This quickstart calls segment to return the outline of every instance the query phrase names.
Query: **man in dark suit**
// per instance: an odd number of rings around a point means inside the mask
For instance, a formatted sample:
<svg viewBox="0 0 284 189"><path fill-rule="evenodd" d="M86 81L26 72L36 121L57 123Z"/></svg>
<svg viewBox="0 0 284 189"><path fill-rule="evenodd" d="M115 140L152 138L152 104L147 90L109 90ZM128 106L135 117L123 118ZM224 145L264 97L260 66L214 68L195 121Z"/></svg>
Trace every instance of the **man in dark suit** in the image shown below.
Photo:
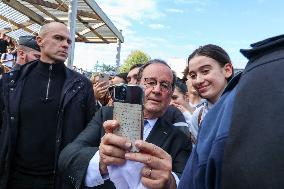
<svg viewBox="0 0 284 189"><path fill-rule="evenodd" d="M67 146L62 152L59 159L59 166L62 172L69 174L69 180L78 188L85 185L91 187L108 189L115 188L113 184L110 180L105 180L108 175L108 171L107 166L120 165L124 164L128 160L144 163L141 173L139 171L139 177L141 177L141 183L148 188L176 188L179 180L179 176L182 172L191 151L191 143L189 138L177 127L173 126L169 120L164 116L170 102L175 83L175 77L169 66L163 60L151 60L141 68L138 75L139 83L144 86L145 99L144 104L144 117L148 122L144 127L143 137L146 141L139 140L135 142L135 146L140 149L140 153L130 153L128 152L131 145L126 138L118 136L112 133L113 128L119 127L118 121L112 120L112 107L105 107L98 111L86 129L79 135L75 141ZM138 172L134 168L133 173Z"/></svg>

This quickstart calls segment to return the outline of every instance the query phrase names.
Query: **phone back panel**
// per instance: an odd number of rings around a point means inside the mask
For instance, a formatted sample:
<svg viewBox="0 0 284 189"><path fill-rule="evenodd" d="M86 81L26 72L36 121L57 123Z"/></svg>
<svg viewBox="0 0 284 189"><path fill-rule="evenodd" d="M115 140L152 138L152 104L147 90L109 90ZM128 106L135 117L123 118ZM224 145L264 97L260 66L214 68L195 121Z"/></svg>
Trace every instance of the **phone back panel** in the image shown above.
<svg viewBox="0 0 284 189"><path fill-rule="evenodd" d="M124 103L118 102L114 102L114 113L113 115L114 119L118 121L120 125L120 127L113 132L119 136L123 136L127 138L131 141L132 145L131 151L134 152L139 151L135 148L134 144L135 140L142 139L143 137L143 116L142 105L136 104Z"/></svg>
<svg viewBox="0 0 284 189"><path fill-rule="evenodd" d="M116 99L114 103L114 113L113 118L119 122L120 123L120 127L113 132L119 136L123 136L127 138L131 141L132 145L131 151L133 152L137 152L138 151L134 145L134 141L139 139L143 139L143 130L144 122L143 109L144 93L143 89L139 86L135 85L128 85L126 89L126 94L123 99L117 98Z"/></svg>

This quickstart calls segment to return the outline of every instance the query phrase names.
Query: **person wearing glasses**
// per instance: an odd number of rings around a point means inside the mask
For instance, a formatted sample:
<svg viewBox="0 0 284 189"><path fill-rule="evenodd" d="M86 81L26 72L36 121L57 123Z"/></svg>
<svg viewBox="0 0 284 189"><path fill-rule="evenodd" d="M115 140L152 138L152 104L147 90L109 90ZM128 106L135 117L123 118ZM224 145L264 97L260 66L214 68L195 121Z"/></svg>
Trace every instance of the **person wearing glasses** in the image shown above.
<svg viewBox="0 0 284 189"><path fill-rule="evenodd" d="M166 62L158 59L154 59L149 61L139 69L138 78L138 84L143 85L145 97L144 104L144 117L145 121L143 133L143 140L138 140L133 144L129 143L127 138L121 137L111 133L115 128L119 127L119 123L112 119L112 107L103 107L97 112L85 130L70 144L61 152L59 160L59 169L63 172L69 174L69 179L76 188L83 186L108 189L117 188L167 188L171 189L177 187L179 181L179 177L191 152L191 141L180 129L172 124L165 115L167 109L171 100L171 97L174 90L176 77ZM134 145L141 151L137 153L130 153L129 148ZM112 177L117 170L121 171L116 175L120 178ZM136 167L136 163L140 163L140 167Z"/></svg>
<svg viewBox="0 0 284 189"><path fill-rule="evenodd" d="M188 135L190 135L188 128L188 125L184 116L181 110L180 110L176 107L172 105L169 105L164 115L166 117L167 117L170 122L174 124L173 125L177 126L184 132ZM143 64L134 64L130 69L127 76L127 83L130 84L137 84L137 83L139 68L143 66Z"/></svg>

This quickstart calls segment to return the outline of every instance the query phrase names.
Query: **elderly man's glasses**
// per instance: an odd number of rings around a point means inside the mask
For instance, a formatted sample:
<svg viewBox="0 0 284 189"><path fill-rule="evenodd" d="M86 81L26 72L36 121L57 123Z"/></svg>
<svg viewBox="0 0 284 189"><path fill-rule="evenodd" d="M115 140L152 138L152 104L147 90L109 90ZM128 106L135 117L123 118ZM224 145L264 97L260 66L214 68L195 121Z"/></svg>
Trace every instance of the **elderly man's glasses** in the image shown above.
<svg viewBox="0 0 284 189"><path fill-rule="evenodd" d="M144 83L143 83L146 88L153 88L157 86L158 82L156 79L152 78L144 78ZM163 92L168 92L170 91L172 87L170 82L166 81L161 81L160 83L159 81L160 89Z"/></svg>

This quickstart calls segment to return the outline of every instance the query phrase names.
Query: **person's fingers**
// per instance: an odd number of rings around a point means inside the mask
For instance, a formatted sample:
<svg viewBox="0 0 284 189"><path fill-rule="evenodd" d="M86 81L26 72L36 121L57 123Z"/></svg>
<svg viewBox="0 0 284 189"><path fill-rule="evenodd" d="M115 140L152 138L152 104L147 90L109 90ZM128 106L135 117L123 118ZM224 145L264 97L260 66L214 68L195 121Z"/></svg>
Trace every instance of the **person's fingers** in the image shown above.
<svg viewBox="0 0 284 189"><path fill-rule="evenodd" d="M111 156L111 157L124 159L125 153L126 151L125 150L115 146L111 145L101 144L103 145L100 145L99 149L101 154L102 154L106 156Z"/></svg>
<svg viewBox="0 0 284 189"><path fill-rule="evenodd" d="M173 181L175 180L171 180L173 176L170 170L159 170L153 169L149 167L146 166L142 168L141 175L141 181L145 187L146 186L148 188L169 188L170 184L171 186L171 181L175 182Z"/></svg>
<svg viewBox="0 0 284 189"><path fill-rule="evenodd" d="M131 146L131 143L126 140L128 139L121 137L120 137L110 133L106 134L102 137L100 146L99 147L100 160L103 164L108 165L119 165L125 162L125 155L126 151L128 151Z"/></svg>
<svg viewBox="0 0 284 189"><path fill-rule="evenodd" d="M96 92L100 91L99 90L99 87L97 86L93 86L93 90Z"/></svg>
<svg viewBox="0 0 284 189"><path fill-rule="evenodd" d="M101 99L102 98L106 96L106 92L100 91L97 92Z"/></svg>
<svg viewBox="0 0 284 189"><path fill-rule="evenodd" d="M99 82L94 82L93 87L96 88L99 84Z"/></svg>
<svg viewBox="0 0 284 189"><path fill-rule="evenodd" d="M142 176L145 177L149 178L154 179L157 173L155 172L157 171L149 167L146 166L142 168L141 173Z"/></svg>
<svg viewBox="0 0 284 189"><path fill-rule="evenodd" d="M102 93L103 89L104 88L98 86L97 85L96 90L98 93Z"/></svg>
<svg viewBox="0 0 284 189"><path fill-rule="evenodd" d="M145 141L141 140L136 140L135 142L135 146L144 153L153 155L154 156L158 158L167 159L171 159L171 156L165 151L161 148L155 145L156 144L149 143Z"/></svg>
<svg viewBox="0 0 284 189"><path fill-rule="evenodd" d="M188 110L183 104L173 103L171 104L177 108L182 112L188 111Z"/></svg>
<svg viewBox="0 0 284 189"><path fill-rule="evenodd" d="M166 187L163 187L167 185L167 181L163 180L156 180L149 178L145 177L141 177L141 183L148 188L155 189L159 189L164 188Z"/></svg>
<svg viewBox="0 0 284 189"><path fill-rule="evenodd" d="M172 102L174 103L171 104L177 108L182 111L183 109L184 111L184 107L180 104Z"/></svg>
<svg viewBox="0 0 284 189"><path fill-rule="evenodd" d="M171 102L171 105L177 106L178 104L179 103L173 102Z"/></svg>
<svg viewBox="0 0 284 189"><path fill-rule="evenodd" d="M110 156L102 155L101 156L100 160L103 164L108 166L109 165L123 165L121 164L125 163L126 159L114 157Z"/></svg>
<svg viewBox="0 0 284 189"><path fill-rule="evenodd" d="M108 88L104 86L105 87L102 87L100 92L102 93L106 93L108 90Z"/></svg>
<svg viewBox="0 0 284 189"><path fill-rule="evenodd" d="M124 155L120 155L124 153L119 150L121 149L112 149L112 151L116 152L114 153L109 153L109 151L106 151L105 148L106 145L100 145L99 150L100 157L100 161L102 164L103 165L118 165L122 164L126 161L123 156Z"/></svg>
<svg viewBox="0 0 284 189"><path fill-rule="evenodd" d="M103 125L105 132L106 133L113 133L113 130L119 127L119 125L118 121L114 120L108 120L104 122Z"/></svg>
<svg viewBox="0 0 284 189"><path fill-rule="evenodd" d="M169 173L172 173L169 171L161 170L151 169L153 168L149 168L144 172L143 173L143 177L144 177L154 180L168 180L169 178Z"/></svg>
<svg viewBox="0 0 284 189"><path fill-rule="evenodd" d="M97 82L93 85L93 89L96 91L98 91L100 88L99 84L101 83Z"/></svg>
<svg viewBox="0 0 284 189"><path fill-rule="evenodd" d="M172 170L172 164L171 159L164 159L158 158L154 156L148 154L140 153L134 153L128 152L125 154L125 158L129 160L135 161L143 163L149 167L153 168L151 169L162 170Z"/></svg>
<svg viewBox="0 0 284 189"><path fill-rule="evenodd" d="M182 112L186 111L186 109L182 106L178 106L177 108Z"/></svg>
<svg viewBox="0 0 284 189"><path fill-rule="evenodd" d="M102 91L104 88L105 90L103 82L97 82L97 83L93 85L93 90L98 93Z"/></svg>
<svg viewBox="0 0 284 189"><path fill-rule="evenodd" d="M181 108L182 104L178 103L175 103L175 106L180 106Z"/></svg>
<svg viewBox="0 0 284 189"><path fill-rule="evenodd" d="M110 133L105 134L102 138L100 142L106 145L112 145L125 150L129 150L131 147L131 143L127 138L118 136L114 134Z"/></svg>
<svg viewBox="0 0 284 189"><path fill-rule="evenodd" d="M99 81L97 87L101 88L104 84L104 82L103 81Z"/></svg>
<svg viewBox="0 0 284 189"><path fill-rule="evenodd" d="M94 89L95 93L96 93L101 96L105 96L108 90L108 88L104 88L103 86L103 88L99 87L96 89Z"/></svg>
<svg viewBox="0 0 284 189"><path fill-rule="evenodd" d="M102 81L97 83L99 84L97 86L100 88L108 88L109 86L109 82L107 81Z"/></svg>

